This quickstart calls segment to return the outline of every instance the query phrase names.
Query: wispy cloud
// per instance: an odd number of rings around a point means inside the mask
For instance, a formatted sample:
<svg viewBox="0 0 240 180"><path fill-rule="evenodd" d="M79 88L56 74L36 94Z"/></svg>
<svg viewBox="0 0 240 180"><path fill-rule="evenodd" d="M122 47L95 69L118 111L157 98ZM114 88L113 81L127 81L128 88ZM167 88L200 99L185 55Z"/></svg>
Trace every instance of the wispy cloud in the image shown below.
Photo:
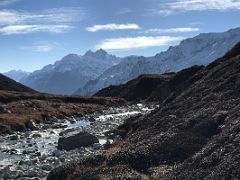
<svg viewBox="0 0 240 180"><path fill-rule="evenodd" d="M134 12L135 11L129 8L123 8L121 9L115 14L120 15L124 15L129 14Z"/></svg>
<svg viewBox="0 0 240 180"><path fill-rule="evenodd" d="M127 50L141 48L153 47L160 46L168 45L172 42L177 41L184 39L183 37L179 37L161 36L141 36L137 37L130 37L122 38L106 39L96 46L96 49L100 49L101 48L107 50Z"/></svg>
<svg viewBox="0 0 240 180"><path fill-rule="evenodd" d="M200 30L201 29L197 28L186 27L184 28L176 28L162 29L158 28L150 29L144 31L138 32L141 34L156 34L171 33L181 33L192 32L196 32Z"/></svg>
<svg viewBox="0 0 240 180"><path fill-rule="evenodd" d="M139 25L135 24L105 24L103 25L95 25L91 27L87 27L86 30L90 32L106 31L121 30L133 29L134 30L141 29Z"/></svg>
<svg viewBox="0 0 240 180"><path fill-rule="evenodd" d="M175 13L191 11L199 11L212 10L216 10L220 11L237 9L238 11L240 8L240 0L176 0L168 3L161 3L158 8L153 10L152 12L156 14L167 15L165 16L170 15Z"/></svg>
<svg viewBox="0 0 240 180"><path fill-rule="evenodd" d="M0 6L7 6L11 4L15 3L20 0L1 0L0 2Z"/></svg>
<svg viewBox="0 0 240 180"><path fill-rule="evenodd" d="M55 42L38 42L32 45L26 46L24 46L19 49L24 50L31 51L35 52L46 53L58 48L59 48L59 44Z"/></svg>
<svg viewBox="0 0 240 180"><path fill-rule="evenodd" d="M24 34L36 32L44 32L59 33L63 33L68 31L72 29L73 29L73 27L68 25L10 25L8 26L7 26L0 28L0 33L3 34L7 35L18 34Z"/></svg>
<svg viewBox="0 0 240 180"><path fill-rule="evenodd" d="M25 33L40 32L56 32L54 33L64 32L72 28L73 24L84 19L85 17L85 13L82 9L78 8L59 8L55 9L49 9L41 11L35 12L18 11L12 10L0 10L0 32L4 34L15 34L19 33L21 34ZM53 29L56 28L56 30Z"/></svg>

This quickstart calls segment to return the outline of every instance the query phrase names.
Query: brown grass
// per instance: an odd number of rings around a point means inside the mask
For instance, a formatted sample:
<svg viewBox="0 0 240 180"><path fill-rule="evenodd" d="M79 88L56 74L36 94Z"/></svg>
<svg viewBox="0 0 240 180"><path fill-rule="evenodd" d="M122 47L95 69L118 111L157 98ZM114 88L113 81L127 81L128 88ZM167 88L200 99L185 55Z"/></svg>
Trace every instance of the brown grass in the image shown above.
<svg viewBox="0 0 240 180"><path fill-rule="evenodd" d="M31 93L25 93L5 91L0 91L0 102L6 105L6 108L9 112L0 113L0 125L3 125L15 130L16 129L21 128L17 126L22 126L30 120L37 121L42 121L44 117L55 117L60 118L74 116L80 116L86 114L95 112L100 111L109 106L114 106L119 105L124 103L124 101L120 99L112 98L105 98L68 96L56 96L47 94ZM0 131L1 134L1 128Z"/></svg>

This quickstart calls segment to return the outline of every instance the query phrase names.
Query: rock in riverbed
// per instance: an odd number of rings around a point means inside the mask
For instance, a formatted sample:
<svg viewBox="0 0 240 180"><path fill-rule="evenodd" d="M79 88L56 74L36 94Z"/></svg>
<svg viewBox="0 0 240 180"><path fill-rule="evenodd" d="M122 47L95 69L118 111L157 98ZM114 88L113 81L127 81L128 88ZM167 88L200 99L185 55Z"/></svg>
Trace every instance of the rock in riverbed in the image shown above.
<svg viewBox="0 0 240 180"><path fill-rule="evenodd" d="M72 131L64 133L63 132L63 136L59 138L58 145L58 149L62 150L62 149L66 150L70 150L83 147L89 146L91 145L99 142L98 138L91 134L87 132L80 130L75 130L77 131Z"/></svg>

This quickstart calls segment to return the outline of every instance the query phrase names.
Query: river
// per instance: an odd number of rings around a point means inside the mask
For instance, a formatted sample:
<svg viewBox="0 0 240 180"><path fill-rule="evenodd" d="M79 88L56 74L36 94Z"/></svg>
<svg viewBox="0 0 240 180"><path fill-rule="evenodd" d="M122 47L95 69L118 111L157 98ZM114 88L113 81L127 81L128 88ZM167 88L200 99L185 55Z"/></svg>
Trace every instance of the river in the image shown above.
<svg viewBox="0 0 240 180"><path fill-rule="evenodd" d="M110 108L99 114L99 113L90 114L80 118L63 119L59 119L53 123L47 124L40 124L36 125L37 130L24 132L17 132L13 135L1 136L0 139L0 179L4 179L37 180L41 180L46 179L47 174L54 168L68 162L76 159L76 157L81 158L104 152L104 144L107 142L113 143L113 139L108 139L104 135L105 132L115 129L127 119L140 114L148 114L157 106L151 105L136 104L129 106ZM99 143L86 147L69 151L62 150L58 150L57 146L60 133L69 129L81 129L82 127L99 139Z"/></svg>

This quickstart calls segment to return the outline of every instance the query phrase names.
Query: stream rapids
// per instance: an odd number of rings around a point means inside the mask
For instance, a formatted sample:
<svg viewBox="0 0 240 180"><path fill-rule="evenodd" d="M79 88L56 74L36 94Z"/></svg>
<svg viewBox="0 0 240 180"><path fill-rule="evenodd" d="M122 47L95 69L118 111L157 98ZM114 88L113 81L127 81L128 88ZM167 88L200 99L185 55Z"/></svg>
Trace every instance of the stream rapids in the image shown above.
<svg viewBox="0 0 240 180"><path fill-rule="evenodd" d="M45 179L50 171L54 168L74 160L77 158L83 158L87 156L95 155L103 152L105 143L112 143L113 139L107 139L104 134L106 132L114 129L123 124L126 119L140 114L144 115L149 113L157 107L154 105L149 105L137 104L135 105L105 109L102 113L96 113L84 116L80 118L62 119L57 119L54 123L46 124L36 124L37 130L22 132L16 132L15 134L4 136L0 136L0 180L16 179L25 180L41 180ZM87 147L83 147L69 151L61 150L57 149L59 134L64 131L68 130L80 130L82 127L99 139L99 143Z"/></svg>

